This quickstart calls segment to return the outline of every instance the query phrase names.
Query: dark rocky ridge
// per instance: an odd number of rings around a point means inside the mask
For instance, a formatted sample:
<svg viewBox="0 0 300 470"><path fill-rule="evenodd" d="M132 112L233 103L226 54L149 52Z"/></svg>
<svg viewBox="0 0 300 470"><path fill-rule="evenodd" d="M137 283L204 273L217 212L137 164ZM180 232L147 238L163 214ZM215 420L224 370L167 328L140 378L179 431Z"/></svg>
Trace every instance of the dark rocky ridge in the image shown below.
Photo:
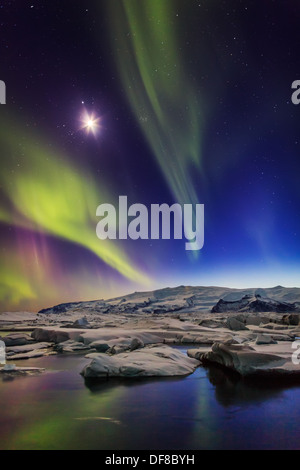
<svg viewBox="0 0 300 470"><path fill-rule="evenodd" d="M212 313L237 312L255 312L259 313L266 312L287 313L294 312L299 312L300 314L300 309L298 308L296 303L281 302L273 299L268 298L264 298L257 294L254 298L249 295L242 297L242 299L234 301L227 301L222 299L211 309Z"/></svg>
<svg viewBox="0 0 300 470"><path fill-rule="evenodd" d="M220 287L204 287L180 286L173 288L168 288L147 292L137 292L117 298L106 300L100 300L81 302L72 302L60 304L53 307L40 310L40 314L62 314L70 312L78 313L121 314L127 313L146 314L160 314L176 312L184 313L195 312L223 312L232 311L266 312L291 313L300 311L300 288L286 288L281 286L265 289L235 289Z"/></svg>

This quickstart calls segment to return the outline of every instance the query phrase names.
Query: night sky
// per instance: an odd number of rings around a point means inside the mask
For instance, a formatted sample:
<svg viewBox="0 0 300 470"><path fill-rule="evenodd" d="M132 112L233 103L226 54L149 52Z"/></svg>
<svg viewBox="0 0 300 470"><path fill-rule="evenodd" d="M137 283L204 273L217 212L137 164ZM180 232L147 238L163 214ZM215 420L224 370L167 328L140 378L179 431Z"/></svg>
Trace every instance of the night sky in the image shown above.
<svg viewBox="0 0 300 470"><path fill-rule="evenodd" d="M300 154L300 107L291 103L292 81L300 79L300 6L296 0L217 1L207 0L109 0L77 1L71 0L31 1L0 1L0 79L7 83L6 105L0 105L0 224L1 228L0 309L37 309L61 302L107 298L133 291L180 285L218 285L237 287L299 286L300 250ZM100 241L96 235L96 207L102 203L117 204L119 195L127 195L129 204L142 203L148 207L155 203L205 204L205 244L201 252L185 252L183 240ZM85 127L87 119L94 120L93 130Z"/></svg>

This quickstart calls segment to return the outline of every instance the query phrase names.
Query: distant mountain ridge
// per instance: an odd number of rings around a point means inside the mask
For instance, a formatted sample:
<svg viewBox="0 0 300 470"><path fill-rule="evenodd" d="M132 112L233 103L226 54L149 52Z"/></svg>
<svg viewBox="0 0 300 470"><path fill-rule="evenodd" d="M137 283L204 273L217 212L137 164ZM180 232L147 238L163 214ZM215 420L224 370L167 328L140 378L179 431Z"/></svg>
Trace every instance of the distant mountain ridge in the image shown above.
<svg viewBox="0 0 300 470"><path fill-rule="evenodd" d="M299 304L295 303L281 302L277 300L271 299L257 294L253 297L249 296L251 295L246 295L239 300L233 301L227 301L221 298L216 305L212 309L212 313L235 312L270 312L285 313L300 312Z"/></svg>
<svg viewBox="0 0 300 470"><path fill-rule="evenodd" d="M162 313L204 311L216 311L215 309L218 304L223 308L227 307L231 304L233 311L238 311L246 307L255 309L250 311L272 311L285 313L299 310L300 304L300 288L287 288L280 286L265 289L257 288L237 289L211 286L207 287L203 286L179 286L172 288L165 288L147 292L137 292L127 295L111 299L79 302L72 302L60 304L50 308L43 309L38 313L49 314L64 313L70 311L87 311L104 314L107 313L142 313L157 314ZM274 311L269 309L274 307Z"/></svg>

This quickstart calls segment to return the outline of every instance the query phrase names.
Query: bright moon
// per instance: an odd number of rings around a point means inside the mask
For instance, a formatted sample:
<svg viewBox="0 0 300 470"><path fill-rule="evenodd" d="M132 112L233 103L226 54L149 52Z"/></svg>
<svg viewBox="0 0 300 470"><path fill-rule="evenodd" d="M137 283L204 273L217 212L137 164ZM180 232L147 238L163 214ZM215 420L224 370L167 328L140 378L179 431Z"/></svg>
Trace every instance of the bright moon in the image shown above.
<svg viewBox="0 0 300 470"><path fill-rule="evenodd" d="M89 133L91 132L95 134L99 128L99 118L97 118L93 115L88 115L86 112L82 119L83 124L82 128L87 130L86 131Z"/></svg>

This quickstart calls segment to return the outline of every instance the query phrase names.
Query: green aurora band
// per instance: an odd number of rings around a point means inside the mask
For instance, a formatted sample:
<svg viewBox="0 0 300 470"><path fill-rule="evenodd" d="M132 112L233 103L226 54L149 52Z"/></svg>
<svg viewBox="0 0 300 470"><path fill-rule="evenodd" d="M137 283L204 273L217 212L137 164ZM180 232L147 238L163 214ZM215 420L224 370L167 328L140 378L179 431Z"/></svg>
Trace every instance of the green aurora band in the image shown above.
<svg viewBox="0 0 300 470"><path fill-rule="evenodd" d="M6 125L1 126L0 137L2 152L0 183L5 202L0 205L0 221L11 226L28 229L36 233L44 233L61 238L82 246L91 251L98 257L125 277L144 285L149 285L149 278L133 265L122 249L109 240L99 241L96 235L96 208L102 202L111 200L100 182L96 185L92 175L67 161L66 157L47 145L42 143L36 136L22 133L14 121L7 120ZM1 273L0 289L1 301L9 297L14 304L23 298L34 298L34 286L30 286L27 277L20 272L20 261L11 253L9 257L11 261L8 271L8 263L4 264ZM10 296L14 291L14 299Z"/></svg>
<svg viewBox="0 0 300 470"><path fill-rule="evenodd" d="M158 162L175 200L180 203L197 203L197 197L190 174L201 170L200 147L201 116L199 111L200 107L197 101L197 95L186 72L186 67L181 56L182 50L178 40L179 36L176 23L177 0L120 0L107 2L111 18L110 29L113 49L122 83L135 116Z"/></svg>

